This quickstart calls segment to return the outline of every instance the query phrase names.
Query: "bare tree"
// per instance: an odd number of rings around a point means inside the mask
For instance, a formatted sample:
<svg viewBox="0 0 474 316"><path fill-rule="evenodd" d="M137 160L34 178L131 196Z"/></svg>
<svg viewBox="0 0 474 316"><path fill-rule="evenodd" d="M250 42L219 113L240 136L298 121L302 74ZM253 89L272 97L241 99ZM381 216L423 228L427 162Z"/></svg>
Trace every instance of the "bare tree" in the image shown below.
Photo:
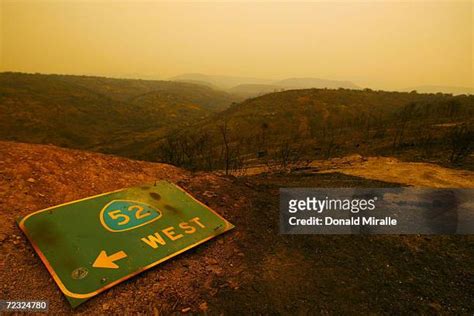
<svg viewBox="0 0 474 316"><path fill-rule="evenodd" d="M229 138L229 134L228 123L226 119L222 124L218 126L218 128L222 137L223 147L223 157L225 169L225 174L227 175L229 174L230 166L230 161L231 163L230 156Z"/></svg>
<svg viewBox="0 0 474 316"><path fill-rule="evenodd" d="M264 149L266 144L266 138L267 130L269 129L269 125L265 122L264 122L260 125L261 135L261 145L260 143L261 149Z"/></svg>
<svg viewBox="0 0 474 316"><path fill-rule="evenodd" d="M323 140L325 142L326 146L325 159L330 159L336 146L336 126L330 121L328 121L326 125L326 129L325 134Z"/></svg>
<svg viewBox="0 0 474 316"><path fill-rule="evenodd" d="M449 118L453 118L451 117L458 115L462 107L460 102L458 101L460 100L452 99L451 100L447 102L447 114Z"/></svg>
<svg viewBox="0 0 474 316"><path fill-rule="evenodd" d="M420 128L418 132L419 136L419 146L421 149L422 154L424 157L429 159L432 155L433 153L433 149L435 145L435 139L431 131L431 127L429 125L428 128Z"/></svg>
<svg viewBox="0 0 474 316"><path fill-rule="evenodd" d="M399 146L403 143L403 139L404 133L409 122L412 118L416 108L416 103L409 103L401 109L397 116L398 116L398 121L396 124L395 133L393 141L392 148L394 149Z"/></svg>
<svg viewBox="0 0 474 316"><path fill-rule="evenodd" d="M449 159L451 163L460 163L467 157L471 154L473 149L474 131L472 127L466 124L462 124L454 127L449 135L449 139L451 150Z"/></svg>
<svg viewBox="0 0 474 316"><path fill-rule="evenodd" d="M265 164L269 170L291 172L292 169L296 167L300 167L308 164L311 160L307 161L303 160L303 151L304 145L301 143L297 144L289 139L287 139L277 147L277 149L273 151L270 158L266 160Z"/></svg>
<svg viewBox="0 0 474 316"><path fill-rule="evenodd" d="M175 165L180 165L180 158L179 149L178 142L179 144L177 137L168 137L160 144L158 152L158 157L159 161Z"/></svg>

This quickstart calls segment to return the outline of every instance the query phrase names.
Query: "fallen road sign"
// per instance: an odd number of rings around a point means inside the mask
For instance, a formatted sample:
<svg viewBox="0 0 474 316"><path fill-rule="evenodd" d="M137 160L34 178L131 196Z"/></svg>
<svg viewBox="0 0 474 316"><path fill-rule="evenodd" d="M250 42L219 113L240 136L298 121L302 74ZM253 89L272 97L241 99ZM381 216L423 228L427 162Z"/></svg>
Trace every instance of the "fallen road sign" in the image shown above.
<svg viewBox="0 0 474 316"><path fill-rule="evenodd" d="M101 292L135 275L235 227L211 209L198 201L182 189L166 181L160 181L155 184L118 190L52 207L32 213L19 220L19 225L32 244L34 248L52 276L73 307L78 305Z"/></svg>

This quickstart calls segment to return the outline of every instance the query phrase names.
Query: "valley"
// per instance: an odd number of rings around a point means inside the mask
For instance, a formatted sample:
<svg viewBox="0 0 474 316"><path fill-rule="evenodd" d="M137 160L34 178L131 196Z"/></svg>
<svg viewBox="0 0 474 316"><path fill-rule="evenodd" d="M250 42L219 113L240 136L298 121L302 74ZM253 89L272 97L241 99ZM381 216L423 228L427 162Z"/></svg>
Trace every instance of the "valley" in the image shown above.
<svg viewBox="0 0 474 316"><path fill-rule="evenodd" d="M431 162L450 167L472 169L474 160L472 153L473 143L474 97L465 95L455 96L443 94L426 94L344 89L305 89L270 93L259 97L248 99L225 110L214 114L190 126L170 133L160 141L158 160L194 170L225 170L229 173L260 164L284 170L291 165L305 165L314 160L323 160L355 154L366 156L392 156L404 161Z"/></svg>
<svg viewBox="0 0 474 316"><path fill-rule="evenodd" d="M473 170L474 166L473 148L474 96L465 95L429 94L343 89L304 89L273 92L244 100L240 96L201 84L171 81L157 81L79 76L3 73L0 77L0 139L14 141L47 144L113 154L140 160L164 162L188 169L209 171L222 170L232 174L256 165L270 166L274 169L288 170L290 166L303 166L314 160L323 160L357 154L364 156L387 156L407 161L435 163L448 167ZM316 80L289 79L284 82L310 83Z"/></svg>
<svg viewBox="0 0 474 316"><path fill-rule="evenodd" d="M449 167L473 170L474 163L473 146L474 95L427 94L344 89L304 89L273 92L244 100L236 94L232 94L204 85L183 82L138 80L80 76L2 73L0 77L0 139L15 141L55 145L118 155L141 160L164 162L192 170L225 170L229 173L257 165L271 166L275 169L287 170L289 166L303 166L314 160L322 160L356 154L367 156L388 156L407 161L434 163ZM289 78L286 82L300 82Z"/></svg>
<svg viewBox="0 0 474 316"><path fill-rule="evenodd" d="M164 81L130 80L105 78L100 77L8 73L0 73L0 139L36 143L54 144L65 147L85 149L101 152L111 152L125 156L137 157L143 148L136 148L135 144L142 140L150 145L165 134L171 127L176 128L204 118L211 113L227 107L234 99L229 94L203 86L193 84Z"/></svg>

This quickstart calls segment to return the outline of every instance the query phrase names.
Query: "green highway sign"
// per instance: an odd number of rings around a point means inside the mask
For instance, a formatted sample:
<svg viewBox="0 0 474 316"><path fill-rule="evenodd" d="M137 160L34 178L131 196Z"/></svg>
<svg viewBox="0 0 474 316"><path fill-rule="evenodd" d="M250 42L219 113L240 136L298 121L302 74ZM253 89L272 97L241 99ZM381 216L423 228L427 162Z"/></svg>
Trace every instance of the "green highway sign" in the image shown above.
<svg viewBox="0 0 474 316"><path fill-rule="evenodd" d="M155 184L119 190L71 202L35 212L19 220L19 225L30 241L52 276L73 307L77 306L91 297L133 276L235 227L231 223L178 187L166 181L160 181Z"/></svg>

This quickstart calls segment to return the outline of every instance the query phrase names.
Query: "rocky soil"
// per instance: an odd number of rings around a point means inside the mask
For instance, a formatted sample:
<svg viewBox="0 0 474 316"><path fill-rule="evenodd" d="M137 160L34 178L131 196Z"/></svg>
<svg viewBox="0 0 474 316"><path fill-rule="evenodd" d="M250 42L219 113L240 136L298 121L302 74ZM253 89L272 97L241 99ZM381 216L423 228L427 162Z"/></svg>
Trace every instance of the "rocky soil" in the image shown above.
<svg viewBox="0 0 474 316"><path fill-rule="evenodd" d="M134 313L155 314L190 313L229 314L331 314L335 313L416 314L430 314L435 313L472 315L474 311L474 238L470 236L326 236L306 235L294 236L280 235L278 227L278 188L283 187L383 187L400 185L337 173L275 174L235 177L225 177L214 174L192 173L168 165L136 161L105 155L41 145L0 142L0 299L48 299L52 314L127 314ZM15 223L16 219L39 209L117 189L152 182L160 178L176 183L235 224L236 228L102 293L72 310L32 248Z"/></svg>

